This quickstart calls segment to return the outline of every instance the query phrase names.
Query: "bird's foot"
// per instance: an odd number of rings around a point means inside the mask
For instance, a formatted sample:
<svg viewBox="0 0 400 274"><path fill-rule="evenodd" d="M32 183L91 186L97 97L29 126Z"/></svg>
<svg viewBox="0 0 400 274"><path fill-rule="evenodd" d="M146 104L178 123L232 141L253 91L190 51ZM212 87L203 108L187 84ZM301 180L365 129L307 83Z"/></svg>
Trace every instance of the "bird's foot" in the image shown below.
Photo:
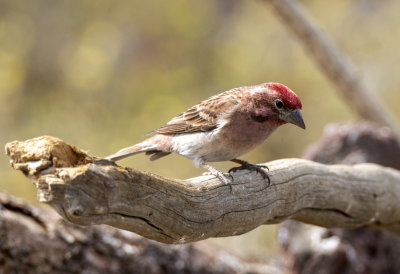
<svg viewBox="0 0 400 274"><path fill-rule="evenodd" d="M229 173L224 173L208 165L204 165L202 166L210 171L202 174L205 175L212 175L219 179L221 182L229 186L230 187L230 191L232 191L232 187L231 182L233 182L233 176Z"/></svg>
<svg viewBox="0 0 400 274"><path fill-rule="evenodd" d="M220 180L220 181L229 186L232 191L232 187L231 182L233 182L233 176L229 173L225 173L218 171L212 175L214 175L214 176Z"/></svg>
<svg viewBox="0 0 400 274"><path fill-rule="evenodd" d="M225 173L218 171L214 172L209 172L209 173L217 178L223 183L229 186L232 191L232 187L231 182L233 182L233 176L229 173Z"/></svg>
<svg viewBox="0 0 400 274"><path fill-rule="evenodd" d="M252 164L246 161L237 159L234 159L235 161L232 160L233 162L241 164L241 166L231 168L228 172L230 173L245 169L252 171L256 171L258 173L266 180L268 180L268 186L270 183L270 177L268 173L265 169L269 170L268 166L264 165L258 165Z"/></svg>

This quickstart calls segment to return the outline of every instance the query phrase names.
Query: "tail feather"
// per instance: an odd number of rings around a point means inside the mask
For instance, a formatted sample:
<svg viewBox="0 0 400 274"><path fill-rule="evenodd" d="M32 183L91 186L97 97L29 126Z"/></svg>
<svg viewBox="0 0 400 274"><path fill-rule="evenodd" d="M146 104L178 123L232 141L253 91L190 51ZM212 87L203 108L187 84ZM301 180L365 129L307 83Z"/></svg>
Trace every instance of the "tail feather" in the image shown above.
<svg viewBox="0 0 400 274"><path fill-rule="evenodd" d="M133 146L122 149L115 153L106 157L105 158L105 159L113 161L118 161L120 160L136 154L142 153L144 152L157 150L157 148L152 144L150 145L142 143L140 143Z"/></svg>

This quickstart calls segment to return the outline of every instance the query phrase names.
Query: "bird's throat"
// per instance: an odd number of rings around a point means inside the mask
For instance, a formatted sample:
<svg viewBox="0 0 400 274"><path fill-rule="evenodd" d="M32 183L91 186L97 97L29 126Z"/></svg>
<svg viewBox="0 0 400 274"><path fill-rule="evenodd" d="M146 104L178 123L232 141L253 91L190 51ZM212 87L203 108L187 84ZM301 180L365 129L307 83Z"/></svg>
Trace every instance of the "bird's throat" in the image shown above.
<svg viewBox="0 0 400 274"><path fill-rule="evenodd" d="M267 115L260 115L252 114L251 117L253 121L254 119L254 121L259 123L263 123L269 120L269 116Z"/></svg>

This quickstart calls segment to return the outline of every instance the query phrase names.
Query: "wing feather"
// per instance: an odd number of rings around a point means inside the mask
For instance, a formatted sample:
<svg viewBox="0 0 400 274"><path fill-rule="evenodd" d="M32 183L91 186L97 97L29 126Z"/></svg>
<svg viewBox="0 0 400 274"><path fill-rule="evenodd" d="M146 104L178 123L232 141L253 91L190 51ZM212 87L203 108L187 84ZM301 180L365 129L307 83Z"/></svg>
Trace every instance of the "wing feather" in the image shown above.
<svg viewBox="0 0 400 274"><path fill-rule="evenodd" d="M154 133L165 134L179 134L201 132L207 132L217 128L221 120L225 120L236 109L240 102L234 90L232 90L213 96L208 99L203 101L199 104L194 106L171 120L164 126L153 131Z"/></svg>

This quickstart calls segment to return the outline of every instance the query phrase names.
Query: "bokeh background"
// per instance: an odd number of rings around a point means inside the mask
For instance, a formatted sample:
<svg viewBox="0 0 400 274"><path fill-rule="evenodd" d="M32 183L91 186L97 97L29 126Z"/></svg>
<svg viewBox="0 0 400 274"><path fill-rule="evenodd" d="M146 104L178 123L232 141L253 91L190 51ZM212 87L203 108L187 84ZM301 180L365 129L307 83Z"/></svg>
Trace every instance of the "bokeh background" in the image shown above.
<svg viewBox="0 0 400 274"><path fill-rule="evenodd" d="M97 156L106 156L124 147L142 140L146 134L193 105L210 96L231 88L271 81L284 83L296 92L302 100L307 131L288 125L279 129L262 146L241 158L257 163L288 157L300 157L304 149L320 137L326 124L358 118L335 92L334 88L306 55L298 42L273 13L269 5L262 1L226 0L188 0L116 1L94 0L70 1L38 0L0 0L0 143L46 135L57 136ZM352 57L366 82L396 115L400 117L399 99L400 29L400 0L345 0L331 1L303 0L314 17L345 53ZM274 226L264 226L242 236L208 240L240 255L273 254L276 249ZM174 178L186 178L200 175L205 170L196 169L190 161L176 154L151 163L143 154L120 162L120 164ZM23 176L9 167L9 160L4 154L0 159L0 190L36 203L36 191ZM216 167L225 171L231 167L232 163L217 163Z"/></svg>

